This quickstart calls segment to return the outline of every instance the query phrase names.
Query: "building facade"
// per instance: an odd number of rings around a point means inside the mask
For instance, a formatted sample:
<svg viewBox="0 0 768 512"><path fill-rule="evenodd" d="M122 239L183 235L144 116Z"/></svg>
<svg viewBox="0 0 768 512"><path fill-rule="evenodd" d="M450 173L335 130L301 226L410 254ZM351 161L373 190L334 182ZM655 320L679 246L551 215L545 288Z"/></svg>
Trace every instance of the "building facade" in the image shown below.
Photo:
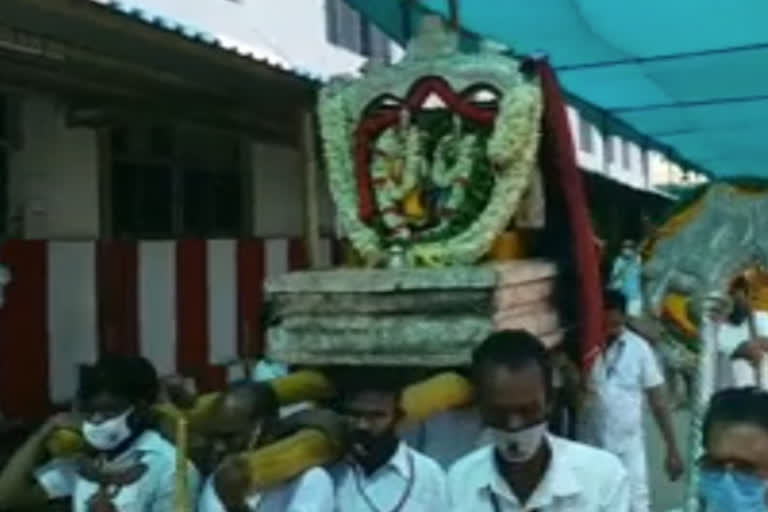
<svg viewBox="0 0 768 512"><path fill-rule="evenodd" d="M130 2L47 0L5 0L0 6L0 224L7 238L0 251L13 276L0 315L0 409L11 415L34 415L73 396L77 366L108 352L148 355L162 373L194 374L205 387L217 387L239 370L236 361L252 356L262 347L262 279L307 266L305 200L309 137L304 120L314 105L318 84L337 73L355 73L368 59L397 60L401 50L341 0L294 0L283 4L270 0L134 0ZM581 167L638 188L651 185L652 159L637 147L613 137L605 137L569 109ZM318 177L320 265L338 262L341 250L335 241L333 209L323 175ZM16 392L20 381L37 383L21 394Z"/></svg>

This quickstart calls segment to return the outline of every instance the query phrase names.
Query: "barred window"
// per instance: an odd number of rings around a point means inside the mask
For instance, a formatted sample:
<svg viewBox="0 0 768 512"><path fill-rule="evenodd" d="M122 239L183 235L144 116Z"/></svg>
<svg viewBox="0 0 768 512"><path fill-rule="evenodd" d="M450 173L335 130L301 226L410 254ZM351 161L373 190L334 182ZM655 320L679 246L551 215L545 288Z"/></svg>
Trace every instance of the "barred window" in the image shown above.
<svg viewBox="0 0 768 512"><path fill-rule="evenodd" d="M326 0L326 26L327 38L330 43L354 52L362 56L390 61L391 57L391 42L385 34L342 0Z"/></svg>
<svg viewBox="0 0 768 512"><path fill-rule="evenodd" d="M141 238L214 237L238 236L243 233L244 216L241 192L244 182L243 170L238 137L213 131L158 125L124 124L113 128L111 140L112 190L112 224L115 237Z"/></svg>

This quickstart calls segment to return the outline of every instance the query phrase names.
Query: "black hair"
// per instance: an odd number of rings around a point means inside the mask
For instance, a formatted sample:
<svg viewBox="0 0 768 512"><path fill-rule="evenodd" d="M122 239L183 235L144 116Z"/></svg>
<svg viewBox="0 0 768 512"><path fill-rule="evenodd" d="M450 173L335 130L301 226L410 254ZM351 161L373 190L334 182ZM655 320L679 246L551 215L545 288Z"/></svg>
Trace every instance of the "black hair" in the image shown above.
<svg viewBox="0 0 768 512"><path fill-rule="evenodd" d="M553 391L551 356L542 341L528 331L522 330L503 330L491 334L472 354L472 369L476 382L480 382L483 373L489 368L495 366L502 366L510 370L518 370L531 365L538 365L542 372L547 396L551 398Z"/></svg>
<svg viewBox="0 0 768 512"><path fill-rule="evenodd" d="M702 430L703 435L702 440L705 449L708 444L714 425L731 424L748 424L760 427L768 436L768 393L758 388L752 387L748 388L735 388L722 390L714 395L711 400L704 419Z"/></svg>
<svg viewBox="0 0 768 512"><path fill-rule="evenodd" d="M732 293L739 292L739 291L747 293L749 292L749 284L747 279L742 275L733 280L728 290Z"/></svg>
<svg viewBox="0 0 768 512"><path fill-rule="evenodd" d="M230 397L235 397L242 400L250 410L250 419L261 419L265 417L277 417L279 414L280 404L276 393L273 387L265 382L256 382L245 380L240 380L230 385L228 389L225 393Z"/></svg>
<svg viewBox="0 0 768 512"><path fill-rule="evenodd" d="M159 389L159 380L155 368L147 359L140 357L114 356L108 355L99 360L96 364L81 367L77 396L81 400L87 400L103 392L109 393L133 404L145 403L152 404L157 400Z"/></svg>
<svg viewBox="0 0 768 512"><path fill-rule="evenodd" d="M396 368L378 367L355 367L336 371L334 380L337 388L337 398L343 400L365 392L374 392L392 395L399 403L405 384L404 379L401 371Z"/></svg>
<svg viewBox="0 0 768 512"><path fill-rule="evenodd" d="M626 311L627 305L627 301L626 297L622 292L615 290L605 290L603 296L603 307L605 311L619 311L623 313Z"/></svg>

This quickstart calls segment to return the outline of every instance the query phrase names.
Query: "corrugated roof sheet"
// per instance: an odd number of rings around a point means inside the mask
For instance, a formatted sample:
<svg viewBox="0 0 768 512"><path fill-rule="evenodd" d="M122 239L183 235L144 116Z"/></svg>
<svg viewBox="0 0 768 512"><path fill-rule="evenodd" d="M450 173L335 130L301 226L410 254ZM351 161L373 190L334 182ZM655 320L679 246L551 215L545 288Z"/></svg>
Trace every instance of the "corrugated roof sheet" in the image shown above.
<svg viewBox="0 0 768 512"><path fill-rule="evenodd" d="M90 0L93 2L104 6L115 12L128 17L139 20L158 29L176 33L186 38L211 47L240 56L273 69L289 73L308 80L320 82L324 79L319 75L309 70L299 68L275 56L272 52L236 42L232 39L216 36L205 30L160 14L146 8L127 2L115 0Z"/></svg>

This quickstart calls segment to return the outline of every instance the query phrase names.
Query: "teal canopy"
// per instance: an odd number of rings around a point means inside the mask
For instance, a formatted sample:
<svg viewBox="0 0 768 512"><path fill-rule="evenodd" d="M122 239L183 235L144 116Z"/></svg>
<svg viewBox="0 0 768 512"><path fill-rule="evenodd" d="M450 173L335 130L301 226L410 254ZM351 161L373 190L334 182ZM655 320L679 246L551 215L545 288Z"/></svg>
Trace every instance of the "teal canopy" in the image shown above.
<svg viewBox="0 0 768 512"><path fill-rule="evenodd" d="M601 129L633 139L642 146L657 149L691 167L719 178L768 177L768 0L346 0L398 41L405 43L425 12L434 12L459 23L467 42L478 39L491 39L505 44L519 56L546 53L572 99Z"/></svg>

